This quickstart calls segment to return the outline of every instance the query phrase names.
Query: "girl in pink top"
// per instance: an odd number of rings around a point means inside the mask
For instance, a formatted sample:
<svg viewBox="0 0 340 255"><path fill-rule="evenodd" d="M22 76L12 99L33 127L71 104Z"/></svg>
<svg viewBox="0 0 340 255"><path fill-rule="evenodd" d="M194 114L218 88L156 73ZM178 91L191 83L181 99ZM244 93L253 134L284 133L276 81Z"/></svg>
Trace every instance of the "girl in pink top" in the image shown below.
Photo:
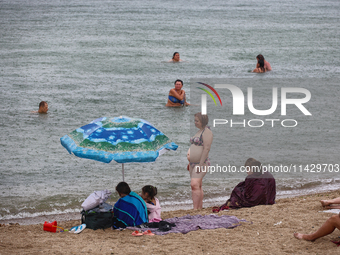
<svg viewBox="0 0 340 255"><path fill-rule="evenodd" d="M144 200L146 204L148 212L148 216L149 222L159 222L162 220L161 217L161 209L159 201L155 196L157 195L157 188L151 185L147 185L142 188L142 192L141 196Z"/></svg>

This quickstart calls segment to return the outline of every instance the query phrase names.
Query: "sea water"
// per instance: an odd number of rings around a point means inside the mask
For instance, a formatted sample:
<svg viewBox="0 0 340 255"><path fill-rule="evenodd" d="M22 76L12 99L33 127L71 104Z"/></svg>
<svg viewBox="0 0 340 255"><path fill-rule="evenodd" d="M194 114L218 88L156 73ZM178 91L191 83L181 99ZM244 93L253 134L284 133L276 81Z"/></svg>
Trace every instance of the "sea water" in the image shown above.
<svg viewBox="0 0 340 255"><path fill-rule="evenodd" d="M126 116L142 118L153 124L179 146L178 150L166 153L152 163L133 163L124 165L125 179L134 191L139 192L144 185L155 185L158 189L158 197L164 210L192 208L191 193L186 156L193 127L193 108L166 108L167 96L176 79L182 79L189 103L192 83L201 80L213 81L233 78L252 79L257 78L282 80L281 86L287 86L285 79L328 79L333 86L314 86L310 88L313 98L318 97L318 104L313 106L313 122L303 125L302 136L316 137L318 147L304 144L305 139L296 142L297 150L303 152L289 158L281 158L274 150L265 154L249 143L230 135L227 140L237 147L222 154L211 154L213 165L226 159L234 164L242 165L248 157L258 158L265 163L282 163L301 162L305 156L317 155L317 163L337 163L335 154L339 151L338 114L336 100L339 94L337 84L340 72L339 17L339 1L279 1L275 0L245 1L201 1L87 1L5 0L0 2L0 98L2 106L0 112L1 141L0 174L0 220L51 214L79 212L83 201L94 191L108 189L112 191L111 204L119 198L114 191L118 182L122 181L122 165L115 162L108 164L80 158L69 154L60 144L61 137L99 117L108 116ZM339 187L339 174L333 173L313 178L277 178L278 197L335 189ZM227 174L209 175L203 180L204 206L217 205L225 202L234 186L245 177L229 178ZM255 56L262 53L274 70L264 74L250 73L256 64ZM31 113L43 99L49 103L48 115ZM179 52L183 63L168 63L175 51ZM224 146L219 139L215 139L212 148L212 152ZM324 130L314 130L322 121L330 121ZM263 129L256 134L265 138L267 130ZM258 148L265 148L268 144L259 142ZM333 134L323 139L323 131ZM227 128L226 132L235 132Z"/></svg>

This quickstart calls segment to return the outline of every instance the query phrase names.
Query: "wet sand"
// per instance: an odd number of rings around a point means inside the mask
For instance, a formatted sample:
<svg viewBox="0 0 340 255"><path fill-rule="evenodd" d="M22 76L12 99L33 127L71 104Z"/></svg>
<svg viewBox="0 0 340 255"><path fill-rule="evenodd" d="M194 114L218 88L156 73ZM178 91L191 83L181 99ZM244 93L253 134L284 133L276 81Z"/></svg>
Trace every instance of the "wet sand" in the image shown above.
<svg viewBox="0 0 340 255"><path fill-rule="evenodd" d="M329 240L338 240L340 235L339 230L335 230L332 234L312 242L297 239L293 237L293 232L308 233L313 232L323 224L328 218L335 214L319 212L323 210L319 200L340 197L340 191L333 191L324 193L315 194L277 200L275 205L269 206L260 206L220 212L216 215L234 215L240 219L244 219L252 223L244 223L233 229L198 230L183 234L169 234L162 236L147 236L135 237L131 235L132 230L119 231L110 229L94 231L90 229L86 229L79 234L73 234L68 232L54 233L43 231L43 221L48 220L58 220L56 216L43 217L30 219L31 225L22 225L19 221L15 223L1 222L0 233L0 254L129 254L250 254L336 254L340 253L340 248ZM161 213L163 219L182 216L199 214L204 215L212 213L210 207L199 210L185 210L169 211ZM59 215L58 227L68 228L80 224L80 213L78 220L67 220L77 215ZM40 221L39 225L32 223Z"/></svg>

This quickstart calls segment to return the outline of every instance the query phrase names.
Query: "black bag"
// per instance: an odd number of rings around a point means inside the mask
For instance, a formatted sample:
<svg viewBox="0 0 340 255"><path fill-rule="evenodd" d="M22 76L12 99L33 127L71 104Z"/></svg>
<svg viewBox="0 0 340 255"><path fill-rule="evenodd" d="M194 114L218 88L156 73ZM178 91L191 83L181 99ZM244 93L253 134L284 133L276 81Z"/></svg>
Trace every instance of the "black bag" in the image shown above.
<svg viewBox="0 0 340 255"><path fill-rule="evenodd" d="M99 206L87 211L82 210L84 211L81 212L82 216L81 222L86 224L86 228L93 229L93 230L100 229L110 228L112 226L113 222L114 215L113 212L113 206L106 203L104 203L100 205Z"/></svg>

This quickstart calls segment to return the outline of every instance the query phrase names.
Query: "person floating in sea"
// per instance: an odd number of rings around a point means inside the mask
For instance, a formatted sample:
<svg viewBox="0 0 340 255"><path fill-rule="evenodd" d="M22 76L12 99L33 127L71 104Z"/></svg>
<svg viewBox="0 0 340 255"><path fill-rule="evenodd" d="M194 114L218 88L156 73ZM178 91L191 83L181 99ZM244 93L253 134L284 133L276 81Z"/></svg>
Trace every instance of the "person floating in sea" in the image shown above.
<svg viewBox="0 0 340 255"><path fill-rule="evenodd" d="M313 241L319 238L327 235L332 233L335 229L336 228L340 230L340 214L337 214L330 217L316 232L310 234L294 233L294 237L301 240ZM327 209L340 209L340 197L337 198L329 200L322 200L320 201L322 206Z"/></svg>
<svg viewBox="0 0 340 255"><path fill-rule="evenodd" d="M173 56L171 60L168 62L182 62L182 60L180 58L180 54L178 52L174 52Z"/></svg>
<svg viewBox="0 0 340 255"><path fill-rule="evenodd" d="M39 107L38 111L32 111L32 113L37 113L46 114L48 110L48 103L44 101L41 101L39 105Z"/></svg>
<svg viewBox="0 0 340 255"><path fill-rule="evenodd" d="M264 61L261 59L259 59L257 64L258 68L257 66L252 72L258 73L262 73L266 72L265 68L264 67Z"/></svg>
<svg viewBox="0 0 340 255"><path fill-rule="evenodd" d="M174 82L175 87L169 91L168 100L167 104L166 105L167 107L186 106L190 105L190 104L186 102L186 95L184 90L182 90L183 85L183 81L178 79Z"/></svg>
<svg viewBox="0 0 340 255"><path fill-rule="evenodd" d="M259 205L271 205L275 203L276 191L276 183L274 177L268 172L262 172L262 166L260 162L250 157L245 163L245 167L247 171L247 176L244 181L239 183L233 190L229 198L225 204L219 207L213 207L213 212L218 212L225 209L235 209L245 207L251 207Z"/></svg>
<svg viewBox="0 0 340 255"><path fill-rule="evenodd" d="M261 63L263 61L264 72L271 71L272 69L270 63L265 60L262 54L258 54L256 58L258 62L257 61L256 68L254 70L260 67L260 62L259 62L261 59Z"/></svg>

